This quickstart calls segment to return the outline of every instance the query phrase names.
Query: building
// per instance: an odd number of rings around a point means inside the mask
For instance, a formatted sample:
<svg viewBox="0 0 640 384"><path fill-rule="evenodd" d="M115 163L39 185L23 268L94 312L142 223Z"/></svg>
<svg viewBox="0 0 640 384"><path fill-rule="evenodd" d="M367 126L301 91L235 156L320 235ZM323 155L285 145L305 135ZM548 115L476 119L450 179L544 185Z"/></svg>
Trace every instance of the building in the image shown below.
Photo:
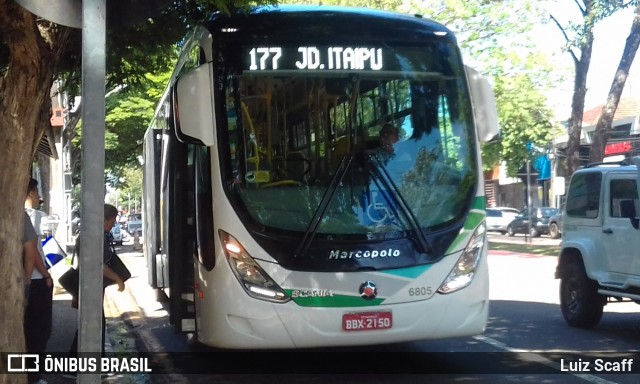
<svg viewBox="0 0 640 384"><path fill-rule="evenodd" d="M640 99L627 97L620 100L612 124L612 129L605 150L604 162L618 162L633 156L640 155ZM551 176L542 180L537 178L538 174L535 169L531 169L530 179L532 205L546 205L558 207L562 205L564 192L570 176L565 174L564 162L568 139L568 134L559 137L555 140L553 151L547 155L551 165ZM487 206L509 206L519 208L526 204L526 175L524 171L515 178L507 178L503 171L504 167L496 167L496 169L485 173L485 190L487 198ZM580 158L583 165L588 163L596 126L604 105L601 104L584 111L581 135Z"/></svg>
<svg viewBox="0 0 640 384"><path fill-rule="evenodd" d="M34 164L32 176L39 180L43 202L41 209L49 215L49 221L55 228L55 238L63 248L72 241L71 234L71 193L70 144L65 131L68 116L66 96L59 91L59 83L55 81L51 91L51 99L52 105L50 122L51 126L46 132L39 144L38 151Z"/></svg>
<svg viewBox="0 0 640 384"><path fill-rule="evenodd" d="M609 138L605 147L605 156L603 161L608 162L614 162L621 161L628 157L640 154L640 99L627 98L621 99L615 113ZM587 153L589 152L591 147L597 122L601 115L603 106L602 104L584 112L583 121L583 129L584 145L581 139L581 147L584 146Z"/></svg>

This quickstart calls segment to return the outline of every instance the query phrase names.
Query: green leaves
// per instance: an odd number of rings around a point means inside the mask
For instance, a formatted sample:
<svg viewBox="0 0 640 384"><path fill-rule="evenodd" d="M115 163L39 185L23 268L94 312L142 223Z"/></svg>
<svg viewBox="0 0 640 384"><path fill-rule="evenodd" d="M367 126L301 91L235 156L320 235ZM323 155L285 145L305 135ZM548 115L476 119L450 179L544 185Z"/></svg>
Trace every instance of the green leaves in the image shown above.
<svg viewBox="0 0 640 384"><path fill-rule="evenodd" d="M127 168L140 168L139 158L142 154L142 144L144 133L153 116L156 105L172 72L168 70L163 73L153 75L148 73L143 76L145 81L140 83L138 87L132 88L125 88L118 92L113 93L106 99L106 140L105 144L106 156L106 172L112 175L115 179L119 179Z"/></svg>
<svg viewBox="0 0 640 384"><path fill-rule="evenodd" d="M508 175L515 175L530 156L526 148L528 142L545 148L555 133L554 120L545 93L553 87L556 77L544 54L535 50L532 37L535 25L541 23L546 18L538 2L528 0L476 1L451 0L445 1L426 0L413 2L411 13L421 13L442 23L454 31L457 37L467 64L474 67L490 79L494 88L502 137L495 143L487 144L482 148L484 169L490 169L502 162L506 162Z"/></svg>

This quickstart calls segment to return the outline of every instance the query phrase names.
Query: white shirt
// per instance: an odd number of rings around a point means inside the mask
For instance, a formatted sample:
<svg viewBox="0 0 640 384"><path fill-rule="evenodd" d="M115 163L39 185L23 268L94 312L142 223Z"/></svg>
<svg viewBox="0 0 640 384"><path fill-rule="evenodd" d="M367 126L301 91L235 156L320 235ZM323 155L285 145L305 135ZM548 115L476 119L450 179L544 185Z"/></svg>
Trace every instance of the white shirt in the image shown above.
<svg viewBox="0 0 640 384"><path fill-rule="evenodd" d="M25 207L25 211L28 215L38 237L37 247L43 262L46 267L47 264L46 257L42 248L42 241L44 234L41 228L42 218L48 215L44 212L36 209L26 208ZM34 267L32 274L31 279L42 279L43 275L36 269Z"/></svg>

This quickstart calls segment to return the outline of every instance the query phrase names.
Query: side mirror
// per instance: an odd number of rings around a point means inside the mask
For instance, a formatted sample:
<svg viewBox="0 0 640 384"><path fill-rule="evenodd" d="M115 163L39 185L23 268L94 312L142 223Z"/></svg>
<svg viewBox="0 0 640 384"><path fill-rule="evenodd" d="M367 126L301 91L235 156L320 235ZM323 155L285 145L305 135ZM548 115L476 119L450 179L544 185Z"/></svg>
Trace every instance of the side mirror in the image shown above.
<svg viewBox="0 0 640 384"><path fill-rule="evenodd" d="M498 119L495 98L492 88L487 79L474 69L470 67L465 66L473 107L473 111L478 139L482 142L488 142L496 139L499 135Z"/></svg>
<svg viewBox="0 0 640 384"><path fill-rule="evenodd" d="M211 63L204 64L193 70L181 76L177 81L175 88L174 98L177 105L176 128L177 137L184 142L191 142L210 146L214 144L214 107L212 90L211 67Z"/></svg>

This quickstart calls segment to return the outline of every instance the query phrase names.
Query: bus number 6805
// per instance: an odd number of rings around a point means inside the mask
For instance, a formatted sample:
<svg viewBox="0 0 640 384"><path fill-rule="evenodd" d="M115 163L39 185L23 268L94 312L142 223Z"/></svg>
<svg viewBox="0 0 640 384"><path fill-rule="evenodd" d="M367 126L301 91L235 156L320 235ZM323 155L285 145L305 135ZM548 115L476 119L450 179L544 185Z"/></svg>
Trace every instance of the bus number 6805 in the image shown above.
<svg viewBox="0 0 640 384"><path fill-rule="evenodd" d="M430 286L426 287L422 286L424 287L415 287L409 288L409 296L430 296L432 293L432 289Z"/></svg>

